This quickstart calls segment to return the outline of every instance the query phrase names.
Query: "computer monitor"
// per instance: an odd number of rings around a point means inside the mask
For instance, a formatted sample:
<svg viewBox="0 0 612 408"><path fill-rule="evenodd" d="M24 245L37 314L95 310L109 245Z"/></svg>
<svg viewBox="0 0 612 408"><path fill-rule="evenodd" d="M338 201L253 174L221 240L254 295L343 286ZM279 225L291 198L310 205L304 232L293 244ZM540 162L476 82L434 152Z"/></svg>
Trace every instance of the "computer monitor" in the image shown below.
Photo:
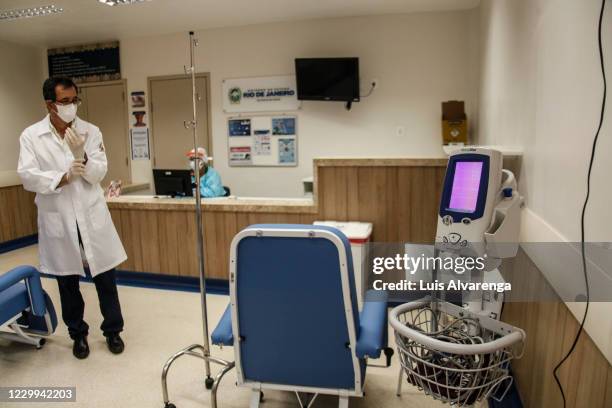
<svg viewBox="0 0 612 408"><path fill-rule="evenodd" d="M191 170L180 169L176 170L168 169L153 169L155 189L157 195L168 195L174 197L193 197L193 192Z"/></svg>

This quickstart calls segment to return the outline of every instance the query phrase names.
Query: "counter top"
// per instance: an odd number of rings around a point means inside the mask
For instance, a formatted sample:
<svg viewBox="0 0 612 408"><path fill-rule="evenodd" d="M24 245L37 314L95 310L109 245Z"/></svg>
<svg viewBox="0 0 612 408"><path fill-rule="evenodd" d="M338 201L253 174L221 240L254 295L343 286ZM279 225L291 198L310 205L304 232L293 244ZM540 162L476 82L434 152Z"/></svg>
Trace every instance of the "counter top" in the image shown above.
<svg viewBox="0 0 612 408"><path fill-rule="evenodd" d="M202 208L206 211L253 212L303 213L316 213L316 208L312 198L276 198L254 197L241 197L229 196L231 197L207 198L202 198ZM110 209L160 210L193 210L195 207L195 198L177 198L140 195L132 195L108 199L107 202Z"/></svg>
<svg viewBox="0 0 612 408"><path fill-rule="evenodd" d="M394 158L384 157L379 158L353 157L338 157L318 158L314 159L314 166L335 166L342 167L347 166L368 167L401 166L412 166L416 167L431 166L446 166L449 158L441 156L441 157L418 158L398 157Z"/></svg>

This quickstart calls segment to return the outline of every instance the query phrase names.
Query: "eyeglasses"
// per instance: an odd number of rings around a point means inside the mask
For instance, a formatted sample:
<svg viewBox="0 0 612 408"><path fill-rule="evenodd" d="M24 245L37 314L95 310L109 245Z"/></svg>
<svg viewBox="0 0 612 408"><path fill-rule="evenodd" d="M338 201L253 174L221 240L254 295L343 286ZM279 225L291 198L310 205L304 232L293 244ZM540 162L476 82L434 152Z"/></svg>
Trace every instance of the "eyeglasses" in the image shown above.
<svg viewBox="0 0 612 408"><path fill-rule="evenodd" d="M82 101L79 97L75 97L73 100L69 101L55 101L54 103L61 106L65 106L69 105L74 104L77 106L80 106L82 102Z"/></svg>

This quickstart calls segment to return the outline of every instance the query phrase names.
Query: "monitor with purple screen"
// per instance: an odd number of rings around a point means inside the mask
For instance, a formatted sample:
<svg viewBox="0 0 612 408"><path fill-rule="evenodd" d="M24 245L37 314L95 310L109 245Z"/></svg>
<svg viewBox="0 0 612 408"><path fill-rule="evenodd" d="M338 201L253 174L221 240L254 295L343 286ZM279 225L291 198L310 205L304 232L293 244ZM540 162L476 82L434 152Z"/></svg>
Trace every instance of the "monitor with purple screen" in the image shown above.
<svg viewBox="0 0 612 408"><path fill-rule="evenodd" d="M454 176L452 186L450 201L448 208L449 210L467 213L473 213L476 209L481 180L483 163L479 161L475 162L458 161L455 166Z"/></svg>

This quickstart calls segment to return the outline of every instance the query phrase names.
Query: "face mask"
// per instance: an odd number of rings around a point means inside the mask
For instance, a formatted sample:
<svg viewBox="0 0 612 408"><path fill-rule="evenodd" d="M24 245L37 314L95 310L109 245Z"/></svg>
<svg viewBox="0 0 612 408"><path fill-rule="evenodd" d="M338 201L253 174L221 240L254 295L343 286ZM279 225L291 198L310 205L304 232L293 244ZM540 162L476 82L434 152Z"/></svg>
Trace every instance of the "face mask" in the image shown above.
<svg viewBox="0 0 612 408"><path fill-rule="evenodd" d="M191 170L195 172L195 160L190 160L190 166ZM203 164L200 165L200 169L203 169L204 167L204 165L202 161L199 162Z"/></svg>
<svg viewBox="0 0 612 408"><path fill-rule="evenodd" d="M75 119L77 111L77 105L72 103L71 104L65 105L60 105L56 104L57 112L57 114L64 122L69 123L73 121Z"/></svg>

